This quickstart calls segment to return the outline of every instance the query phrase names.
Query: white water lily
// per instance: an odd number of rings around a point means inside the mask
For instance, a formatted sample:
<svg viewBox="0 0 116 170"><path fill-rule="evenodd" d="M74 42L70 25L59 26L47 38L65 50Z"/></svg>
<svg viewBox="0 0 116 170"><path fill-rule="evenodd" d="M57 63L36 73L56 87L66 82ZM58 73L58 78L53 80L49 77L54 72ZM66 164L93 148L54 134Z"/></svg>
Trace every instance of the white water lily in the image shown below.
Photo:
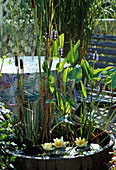
<svg viewBox="0 0 116 170"><path fill-rule="evenodd" d="M59 139L57 138L52 140L54 140L54 146L57 148L62 148L67 147L65 146L69 143L68 142L64 142L63 137L63 136Z"/></svg>
<svg viewBox="0 0 116 170"><path fill-rule="evenodd" d="M88 142L87 140L86 142L84 137L82 140L80 136L78 139L77 137L75 143L80 147L86 147Z"/></svg>
<svg viewBox="0 0 116 170"><path fill-rule="evenodd" d="M52 143L46 143L42 144L43 149L47 151L53 150L55 148L52 148Z"/></svg>

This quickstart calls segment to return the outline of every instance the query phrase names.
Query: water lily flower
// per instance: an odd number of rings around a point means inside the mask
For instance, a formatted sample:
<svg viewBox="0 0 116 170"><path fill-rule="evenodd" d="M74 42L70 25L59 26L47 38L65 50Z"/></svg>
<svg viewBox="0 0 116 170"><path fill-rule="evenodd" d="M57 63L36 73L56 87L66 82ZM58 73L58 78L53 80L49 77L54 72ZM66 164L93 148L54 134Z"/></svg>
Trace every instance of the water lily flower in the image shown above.
<svg viewBox="0 0 116 170"><path fill-rule="evenodd" d="M84 137L82 140L80 136L78 139L77 137L75 143L80 147L86 147L88 142L87 140L86 142Z"/></svg>
<svg viewBox="0 0 116 170"><path fill-rule="evenodd" d="M47 151L53 150L55 148L52 147L52 143L46 143L42 144L43 149Z"/></svg>
<svg viewBox="0 0 116 170"><path fill-rule="evenodd" d="M63 136L59 139L57 138L52 140L54 140L54 146L57 148L62 148L67 147L65 146L69 143L68 142L64 142L63 137Z"/></svg>

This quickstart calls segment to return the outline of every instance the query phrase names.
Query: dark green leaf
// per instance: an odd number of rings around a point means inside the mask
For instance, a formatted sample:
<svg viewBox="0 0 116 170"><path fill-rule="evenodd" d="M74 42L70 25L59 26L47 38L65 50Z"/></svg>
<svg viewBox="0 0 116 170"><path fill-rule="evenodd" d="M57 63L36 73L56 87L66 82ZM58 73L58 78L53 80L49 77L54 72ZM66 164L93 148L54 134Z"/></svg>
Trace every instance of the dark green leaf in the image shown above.
<svg viewBox="0 0 116 170"><path fill-rule="evenodd" d="M114 68L109 71L108 71L107 75L110 75L116 73L116 67Z"/></svg>
<svg viewBox="0 0 116 170"><path fill-rule="evenodd" d="M62 71L66 62L66 61L65 57L63 61L58 63L56 66L57 71L60 72Z"/></svg>
<svg viewBox="0 0 116 170"><path fill-rule="evenodd" d="M81 62L81 67L85 75L85 76L87 79L88 81L90 79L90 75L88 70L89 64L87 61L82 59Z"/></svg>
<svg viewBox="0 0 116 170"><path fill-rule="evenodd" d="M45 60L42 65L42 67L45 73L48 73L48 65L46 60Z"/></svg>
<svg viewBox="0 0 116 170"><path fill-rule="evenodd" d="M116 88L116 73L113 77L112 75L112 80L111 85L113 89Z"/></svg>
<svg viewBox="0 0 116 170"><path fill-rule="evenodd" d="M71 63L71 66L74 67L77 62L78 58L78 49L80 45L80 39L75 45L72 50L72 40L71 43L71 51L69 51L69 54L68 52L66 59L67 57L67 63Z"/></svg>
<svg viewBox="0 0 116 170"><path fill-rule="evenodd" d="M74 69L69 72L68 76L69 80L75 80L76 83L79 83L81 81L82 77L82 71L80 65L77 65Z"/></svg>

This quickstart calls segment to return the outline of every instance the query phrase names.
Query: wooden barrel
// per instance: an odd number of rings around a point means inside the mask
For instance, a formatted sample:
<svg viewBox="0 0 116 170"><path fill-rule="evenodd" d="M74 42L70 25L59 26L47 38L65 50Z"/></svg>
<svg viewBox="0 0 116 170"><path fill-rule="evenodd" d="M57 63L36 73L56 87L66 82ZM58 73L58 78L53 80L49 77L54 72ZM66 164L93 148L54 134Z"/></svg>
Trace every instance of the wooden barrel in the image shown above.
<svg viewBox="0 0 116 170"><path fill-rule="evenodd" d="M89 154L85 155L81 155L70 157L72 156L58 157L52 157L52 158L47 156L41 157L33 157L29 156L17 155L16 162L15 160L15 165L17 170L107 170L107 165L106 167L105 163L108 163L111 158L111 155L109 155L109 151L110 153L114 144L114 140L112 139L111 139L109 144L107 145L103 148L97 151L95 151ZM12 154L11 151L10 154Z"/></svg>

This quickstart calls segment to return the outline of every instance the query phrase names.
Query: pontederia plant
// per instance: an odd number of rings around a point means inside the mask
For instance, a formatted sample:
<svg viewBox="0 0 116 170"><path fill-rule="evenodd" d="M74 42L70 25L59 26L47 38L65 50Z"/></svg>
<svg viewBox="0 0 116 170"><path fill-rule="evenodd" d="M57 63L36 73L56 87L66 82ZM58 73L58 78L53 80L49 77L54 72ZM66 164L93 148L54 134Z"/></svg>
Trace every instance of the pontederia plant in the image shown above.
<svg viewBox="0 0 116 170"><path fill-rule="evenodd" d="M55 11L53 6L53 2L50 1L49 7L45 5L42 1L41 3L41 7L32 0L32 5L34 14L35 24L35 29L37 42L38 60L39 70L39 74L38 78L40 83L39 86L37 98L38 98L34 104L32 100L27 100L26 95L24 84L23 80L24 76L23 60L19 57L15 56L15 64L17 68L17 74L18 106L18 111L14 118L16 133L18 138L21 143L26 143L27 145L29 141L32 142L32 145L36 145L42 143L45 141L51 140L51 134L52 122L58 123L58 118L67 115L71 118L72 108L74 108L76 104L73 100L74 92L74 88L75 82L80 82L82 75L81 69L79 65L75 66L77 62L78 56L78 50L80 43L80 41L77 42L73 49L72 41L70 41L71 46L71 50L68 54L66 58L62 63L61 58L63 55L64 38L64 34L58 35L58 29L56 23L52 24L55 19L54 15ZM43 64L43 68L45 76L45 81L43 81L41 67L41 45L44 40L45 44L45 59ZM56 67L57 72L57 76L55 78L51 70L53 61L54 58L59 58L59 62ZM65 63L69 63L69 67L64 70ZM40 13L40 22L37 17L39 11ZM47 19L43 22L43 18L49 18L49 20ZM46 29L45 25L48 25L47 30ZM44 8L46 9L46 13L44 12ZM71 130L70 126L67 128ZM38 28L39 30L39 37L38 34ZM22 72L19 74L19 70ZM32 99L35 94L34 92ZM43 28L45 29L43 32ZM67 92L68 89L69 94ZM71 80L71 82L68 81ZM63 128L62 131L63 134Z"/></svg>
<svg viewBox="0 0 116 170"><path fill-rule="evenodd" d="M65 33L60 34L61 28L61 15L59 18L58 26L56 20L56 15L55 10L57 6L54 6L54 1L40 1L40 3L33 0L31 0L32 7L34 16L34 25L37 45L36 49L37 49L39 72L37 74L38 81L39 83L37 92L30 93L30 98L27 94L24 84L24 70L23 61L24 60L20 59L18 41L16 32L15 30L15 35L17 47L17 52L18 56L15 56L15 64L17 68L17 89L18 95L17 97L18 111L14 113L14 119L12 123L15 129L15 136L20 144L25 144L28 149L33 147L35 145L39 145L43 146L48 149L52 149L51 140L56 137L54 146L66 146L64 142L63 136L68 139L74 142L76 138L76 144L82 147L88 143L87 141L91 141L94 136L96 136L95 131L99 122L95 124L94 116L98 107L100 103L101 97L94 111L93 106L97 98L94 101L92 94L93 90L94 80L100 80L100 74L108 74L109 77L103 80L104 84L110 83L111 89L115 88L115 83L112 84L115 78L114 74L115 70L109 71L110 68L103 69L99 69L95 70L94 67L90 67L89 63L85 60L81 60L81 65L77 64L79 56L78 52L80 45L80 40L73 46L72 40L70 40L70 50L62 61L62 57L64 54ZM74 114L73 114L77 107L75 91L75 84L79 84L78 85L81 95L81 106L80 117L77 121ZM84 87L82 80L82 70L90 84L91 102L89 110L87 110L87 93ZM52 70L53 60L57 57L59 61L56 67L55 74ZM41 59L42 43L44 43L44 62L42 66ZM104 120L100 130L104 129L105 130L107 126L104 126L106 117ZM41 64L44 71L42 74ZM60 1L58 1L58 5L60 5ZM100 134L104 131L100 131L99 135ZM111 116L108 121L110 122ZM19 70L22 72L19 74ZM82 99L84 95L85 99ZM83 113L82 111L83 107L84 109ZM97 94L100 96L100 93ZM108 117L109 111L107 115ZM114 111L112 115L113 117ZM44 145L43 143L47 143Z"/></svg>
<svg viewBox="0 0 116 170"><path fill-rule="evenodd" d="M93 135L96 129L96 127L97 129L99 124L101 134L105 131L107 127L115 113L116 109L114 109L113 113L109 116L111 108L113 104L113 89L116 87L115 78L116 69L112 67L108 67L101 69L94 69L95 59L93 62L93 66L92 68L86 60L82 60L81 62L81 66L85 76L87 80L87 85L88 83L90 88L89 92L85 91L85 95L84 96L81 92L81 101L83 108L83 113L81 109L80 118L80 120L86 128L84 132L84 127L81 126L81 135L85 137L84 135L86 135L87 140L91 140ZM111 95L110 96L106 104L105 103L104 111L100 118L98 122L95 122L95 115L99 106L100 106L103 96L106 95L105 92L106 86L109 86ZM97 96L93 96L95 86L98 84L98 81L100 85L98 89L98 94ZM105 117L103 117L106 111L107 108L108 110L108 111ZM90 99L87 96L87 92L89 96L90 94ZM89 105L87 105L88 101L86 100L91 100L89 101ZM99 136L99 132L96 136L97 137ZM104 77L102 76L100 75L104 75Z"/></svg>

